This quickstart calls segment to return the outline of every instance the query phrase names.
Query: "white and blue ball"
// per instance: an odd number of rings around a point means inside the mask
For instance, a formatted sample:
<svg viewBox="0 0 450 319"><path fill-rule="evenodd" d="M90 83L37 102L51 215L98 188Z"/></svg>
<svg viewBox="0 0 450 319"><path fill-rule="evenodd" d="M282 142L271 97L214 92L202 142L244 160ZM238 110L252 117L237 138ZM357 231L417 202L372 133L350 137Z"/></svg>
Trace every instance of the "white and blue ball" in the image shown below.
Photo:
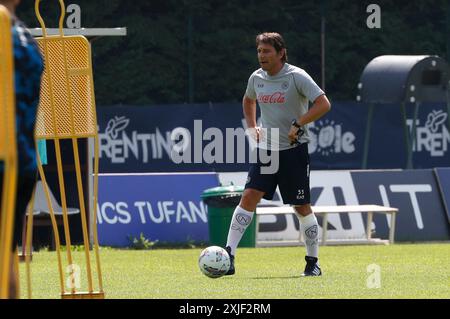
<svg viewBox="0 0 450 319"><path fill-rule="evenodd" d="M230 258L226 250L221 247L217 246L211 246L204 249L201 253L198 261L199 267L202 273L207 276L211 278L218 278L226 274L230 267Z"/></svg>

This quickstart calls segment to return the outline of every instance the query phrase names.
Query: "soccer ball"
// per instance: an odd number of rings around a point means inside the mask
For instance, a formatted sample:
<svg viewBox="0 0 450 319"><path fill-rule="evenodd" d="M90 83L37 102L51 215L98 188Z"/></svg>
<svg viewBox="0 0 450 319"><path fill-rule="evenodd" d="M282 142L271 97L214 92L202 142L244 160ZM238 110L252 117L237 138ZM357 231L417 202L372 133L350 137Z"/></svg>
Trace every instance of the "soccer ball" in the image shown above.
<svg viewBox="0 0 450 319"><path fill-rule="evenodd" d="M207 276L211 278L218 278L222 276L227 273L230 267L230 258L226 250L220 247L216 246L211 246L204 249L201 253L198 261L199 267L202 273Z"/></svg>

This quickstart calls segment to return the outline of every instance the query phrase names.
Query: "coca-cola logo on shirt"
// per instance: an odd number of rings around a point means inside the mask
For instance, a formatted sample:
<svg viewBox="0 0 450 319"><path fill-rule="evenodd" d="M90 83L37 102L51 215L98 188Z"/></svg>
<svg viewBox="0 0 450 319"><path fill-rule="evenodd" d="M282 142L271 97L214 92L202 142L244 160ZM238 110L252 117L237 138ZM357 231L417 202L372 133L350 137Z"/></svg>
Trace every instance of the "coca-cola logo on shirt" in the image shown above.
<svg viewBox="0 0 450 319"><path fill-rule="evenodd" d="M258 94L257 98L259 103L285 103L285 93L283 92L275 92L271 94L266 94L262 93Z"/></svg>

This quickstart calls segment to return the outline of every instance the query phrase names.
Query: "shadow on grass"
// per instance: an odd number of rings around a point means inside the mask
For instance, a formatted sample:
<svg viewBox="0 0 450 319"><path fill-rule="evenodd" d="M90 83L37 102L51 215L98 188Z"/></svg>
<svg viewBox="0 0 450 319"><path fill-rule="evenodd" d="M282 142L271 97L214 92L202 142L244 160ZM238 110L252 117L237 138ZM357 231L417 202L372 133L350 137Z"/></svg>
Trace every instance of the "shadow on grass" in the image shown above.
<svg viewBox="0 0 450 319"><path fill-rule="evenodd" d="M263 279L263 280L268 279L286 279L303 278L299 275L295 276L289 276L273 277L253 277L248 279L260 280Z"/></svg>

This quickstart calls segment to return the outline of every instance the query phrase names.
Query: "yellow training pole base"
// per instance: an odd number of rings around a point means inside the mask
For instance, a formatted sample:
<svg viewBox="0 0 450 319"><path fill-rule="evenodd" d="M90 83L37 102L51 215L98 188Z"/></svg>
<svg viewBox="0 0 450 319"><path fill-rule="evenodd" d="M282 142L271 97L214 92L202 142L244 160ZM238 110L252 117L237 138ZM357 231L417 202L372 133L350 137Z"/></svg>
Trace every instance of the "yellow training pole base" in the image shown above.
<svg viewBox="0 0 450 319"><path fill-rule="evenodd" d="M24 262L26 261L26 257L28 256L21 254L18 255L19 259L19 262ZM33 257L32 253L29 257L30 257L30 263L32 260L32 255Z"/></svg>
<svg viewBox="0 0 450 319"><path fill-rule="evenodd" d="M62 294L61 295L61 299L104 299L105 297L105 293L103 292L77 292L73 293L67 292Z"/></svg>

